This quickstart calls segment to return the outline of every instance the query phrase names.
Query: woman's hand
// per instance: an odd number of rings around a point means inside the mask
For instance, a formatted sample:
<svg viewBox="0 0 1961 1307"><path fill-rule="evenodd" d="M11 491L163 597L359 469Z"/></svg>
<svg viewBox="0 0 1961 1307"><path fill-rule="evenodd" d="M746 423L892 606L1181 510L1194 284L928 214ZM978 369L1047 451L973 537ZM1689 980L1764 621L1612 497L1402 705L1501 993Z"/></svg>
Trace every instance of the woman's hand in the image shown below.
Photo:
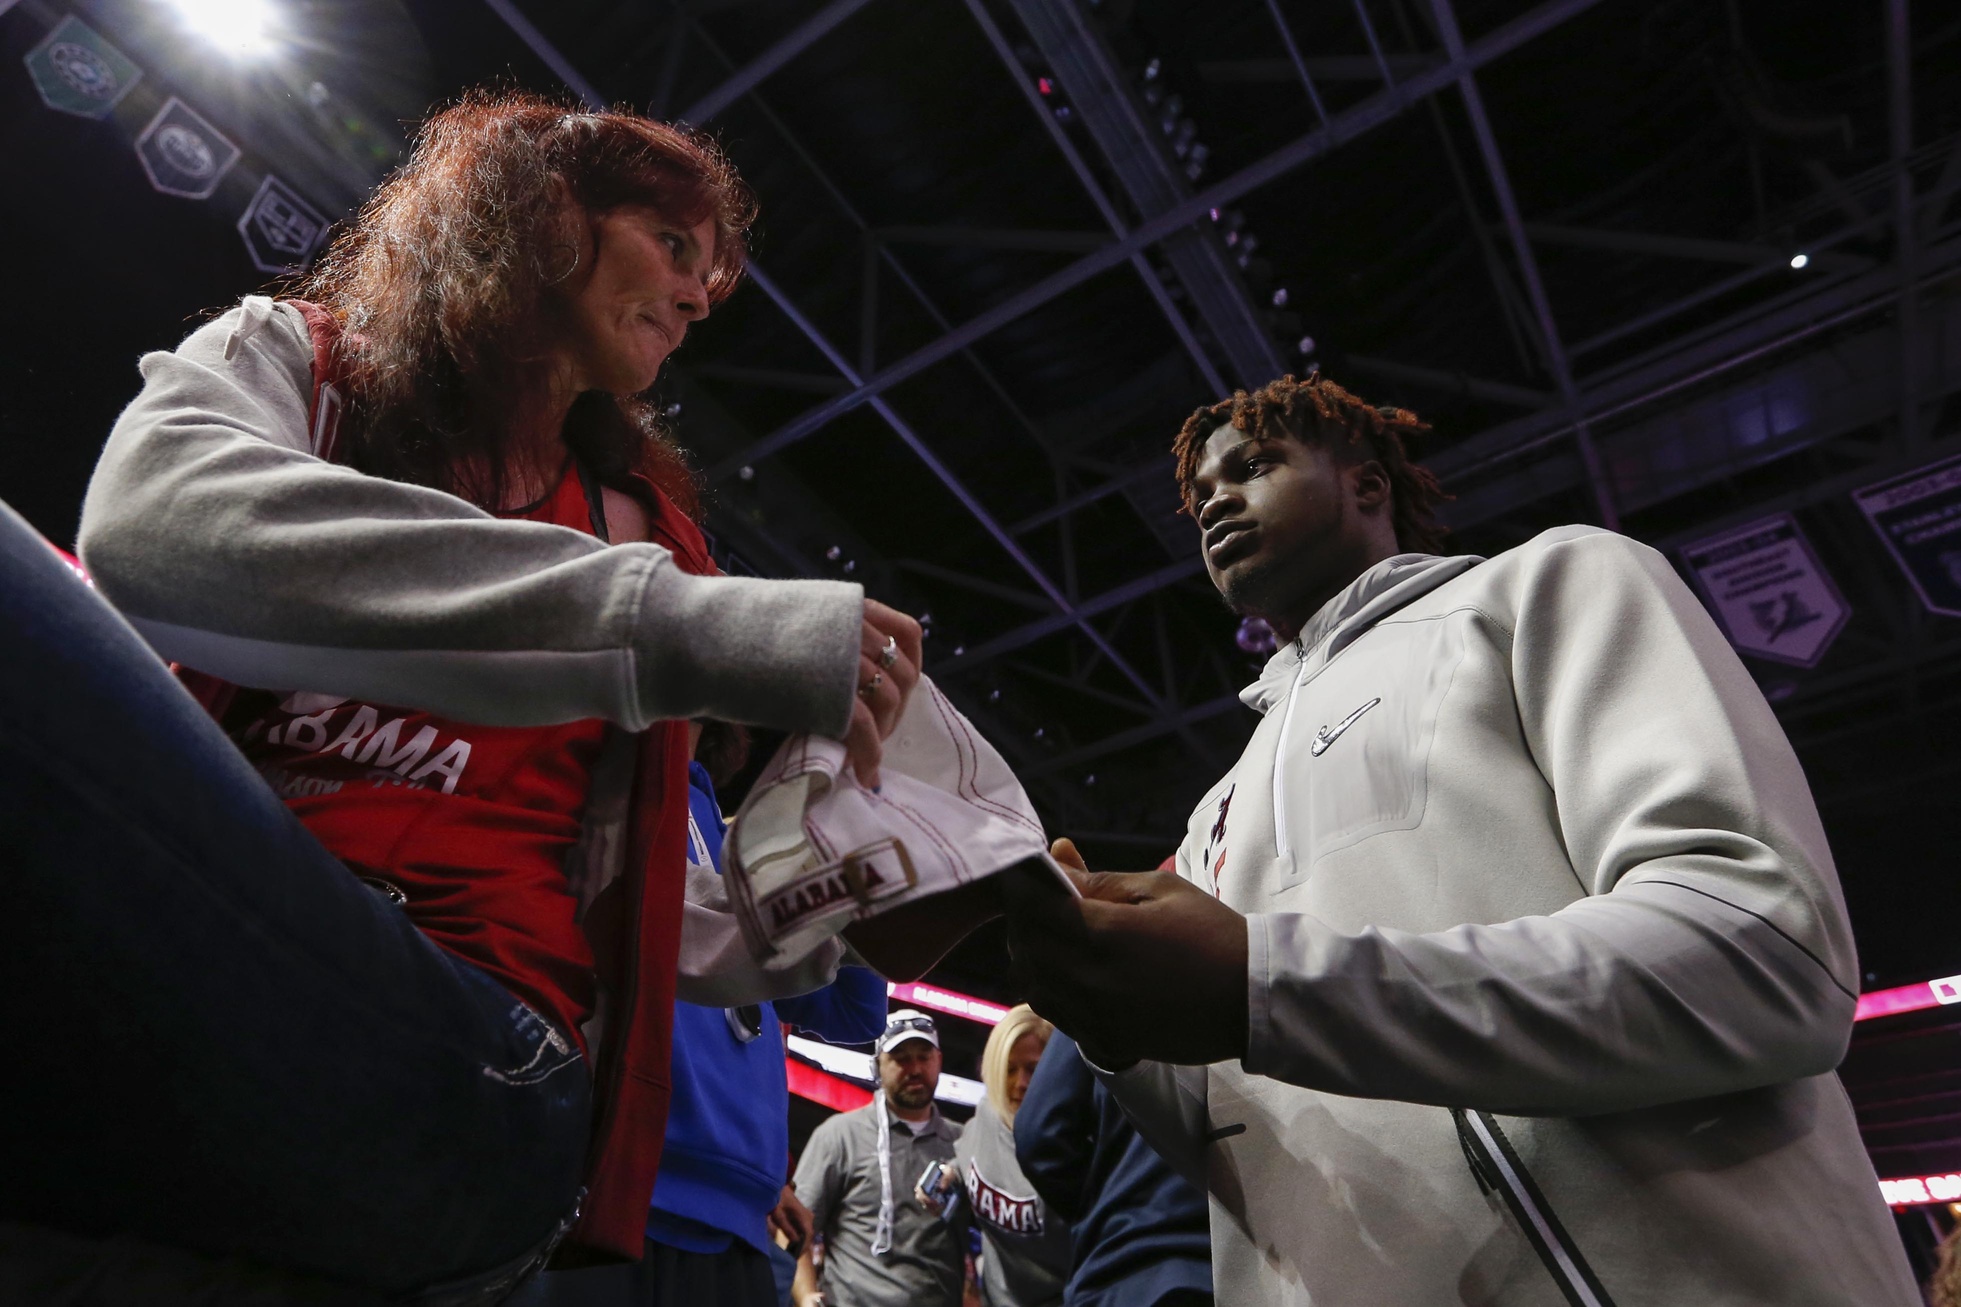
<svg viewBox="0 0 1961 1307"><path fill-rule="evenodd" d="M871 599L865 600L857 699L844 741L850 763L860 782L873 789L880 784L879 766L882 756L882 742L896 727L920 674L922 635L918 621Z"/></svg>

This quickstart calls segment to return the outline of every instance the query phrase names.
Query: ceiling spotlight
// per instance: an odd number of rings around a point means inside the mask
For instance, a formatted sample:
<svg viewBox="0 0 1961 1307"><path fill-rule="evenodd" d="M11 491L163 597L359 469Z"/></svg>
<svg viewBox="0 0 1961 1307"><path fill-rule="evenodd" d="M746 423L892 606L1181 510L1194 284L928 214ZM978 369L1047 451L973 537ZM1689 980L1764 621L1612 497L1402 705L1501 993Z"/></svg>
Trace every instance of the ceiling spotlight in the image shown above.
<svg viewBox="0 0 1961 1307"><path fill-rule="evenodd" d="M1045 738L1045 728L1037 727L1033 733L1034 740L1041 740Z"/></svg>
<svg viewBox="0 0 1961 1307"><path fill-rule="evenodd" d="M1046 97L1053 94L1055 87L1053 81L1047 77L1041 77L1037 79L1036 86L1039 94Z"/></svg>
<svg viewBox="0 0 1961 1307"><path fill-rule="evenodd" d="M1084 782L1084 786L1095 786L1097 778L1093 772L1085 777Z"/></svg>
<svg viewBox="0 0 1961 1307"><path fill-rule="evenodd" d="M1297 350L1303 356L1314 354L1316 347L1316 340L1310 335L1303 335L1297 343Z"/></svg>
<svg viewBox="0 0 1961 1307"><path fill-rule="evenodd" d="M846 560L842 565L842 571L848 574L855 572L856 565L855 560Z"/></svg>
<svg viewBox="0 0 1961 1307"><path fill-rule="evenodd" d="M1289 292L1284 286L1274 291L1271 298L1272 305L1277 308L1284 308L1289 300Z"/></svg>
<svg viewBox="0 0 1961 1307"><path fill-rule="evenodd" d="M957 658L963 656L966 652L964 644L958 644L954 647L953 656Z"/></svg>
<svg viewBox="0 0 1961 1307"><path fill-rule="evenodd" d="M830 561L838 561L842 556L842 550L840 546L834 545L826 549L825 558Z"/></svg>
<svg viewBox="0 0 1961 1307"><path fill-rule="evenodd" d="M992 703L999 702L1001 695L1001 691L997 688L990 691L988 695L988 702Z"/></svg>
<svg viewBox="0 0 1961 1307"><path fill-rule="evenodd" d="M1809 254L1802 252L1797 252L1789 259L1789 266L1795 270L1801 270L1809 264Z"/></svg>
<svg viewBox="0 0 1961 1307"><path fill-rule="evenodd" d="M1162 67L1160 58L1154 58L1143 68L1143 78L1147 81L1155 80L1160 74Z"/></svg>
<svg viewBox="0 0 1961 1307"><path fill-rule="evenodd" d="M271 32L273 8L266 0L167 0L189 29L233 55L250 57L266 54L272 47Z"/></svg>
<svg viewBox="0 0 1961 1307"><path fill-rule="evenodd" d="M745 482L753 481L755 474L755 470L753 466L745 465L739 469L738 474L739 479Z"/></svg>

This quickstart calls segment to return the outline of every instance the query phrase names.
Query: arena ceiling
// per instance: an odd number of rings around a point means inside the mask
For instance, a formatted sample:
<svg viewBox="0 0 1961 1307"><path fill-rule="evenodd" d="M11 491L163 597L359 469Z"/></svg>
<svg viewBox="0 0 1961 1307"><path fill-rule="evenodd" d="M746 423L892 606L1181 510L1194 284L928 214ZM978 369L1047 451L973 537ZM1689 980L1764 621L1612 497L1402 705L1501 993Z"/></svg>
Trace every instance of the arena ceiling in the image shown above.
<svg viewBox="0 0 1961 1307"><path fill-rule="evenodd" d="M1227 390L1314 365L1373 399L1417 408L1436 428L1423 454L1445 479L1458 549L1490 554L1566 521L1612 525L1668 551L1773 514L1790 513L1849 602L1850 619L1815 667L1750 660L1799 749L1831 826L1868 965L1882 981L1961 969L1946 926L1956 899L1940 818L1961 757L1961 628L1927 610L1850 496L1857 488L1953 454L1961 371L1961 83L1953 76L1961 18L1904 0L1797 6L1760 0L1207 0L452 0L323 0L304 9L312 35L283 80L165 53L159 65L226 105L246 147L305 171L314 203L339 214L387 167L402 128L430 100L493 77L687 120L718 134L763 200L752 282L696 333L664 382L677 429L711 479L711 526L731 566L779 576L848 576L931 622L928 667L1012 760L1055 830L1075 833L1101 866L1153 865L1175 845L1191 802L1235 757L1253 721L1236 696L1257 665L1201 573L1192 523L1177 514L1166 447L1187 412ZM87 140L9 86L7 142L17 170L65 196L6 206L15 248L64 250L67 264L22 269L55 320L9 362L7 496L15 498L24 442L70 427L77 452L56 454L38 521L60 540L137 348L168 344L184 314L253 286L251 269L217 248L236 213L205 226L147 195L125 160L93 168ZM0 29L16 60L72 6L20 0ZM113 33L144 20L153 0L77 0L72 8ZM47 340L103 344L115 366L92 375ZM321 84L336 98L307 128L292 106Z"/></svg>

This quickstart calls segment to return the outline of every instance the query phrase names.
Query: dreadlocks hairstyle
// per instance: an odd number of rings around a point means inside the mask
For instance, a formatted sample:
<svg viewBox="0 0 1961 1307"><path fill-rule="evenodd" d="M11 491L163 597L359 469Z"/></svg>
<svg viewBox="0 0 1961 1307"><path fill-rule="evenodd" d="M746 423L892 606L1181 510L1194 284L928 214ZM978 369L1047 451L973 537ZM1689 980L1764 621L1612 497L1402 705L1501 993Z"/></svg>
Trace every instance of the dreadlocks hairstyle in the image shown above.
<svg viewBox="0 0 1961 1307"><path fill-rule="evenodd" d="M714 265L706 282L711 303L727 297L741 276L756 201L725 155L704 135L623 112L585 112L536 95L478 89L424 122L407 163L380 187L295 292L326 307L341 322L341 357L351 389L345 444L351 465L370 474L443 488L491 509L502 507L507 439L503 415L533 375L564 285L575 275L594 215L627 204L646 204L681 226L715 221ZM606 481L632 470L646 474L692 515L699 512L698 485L685 457L667 437L650 401L590 393L577 400L565 424L568 444Z"/></svg>
<svg viewBox="0 0 1961 1307"><path fill-rule="evenodd" d="M1334 382L1321 377L1316 370L1303 381L1288 374L1251 392L1237 391L1230 399L1202 407L1189 417L1174 440L1175 472L1185 512L1195 515L1194 482L1207 438L1222 424L1259 438L1287 438L1328 446L1343 460L1379 462L1390 481L1394 529L1399 547L1409 552L1440 553L1447 530L1435 518L1435 509L1449 498L1432 472L1409 458L1407 440L1431 429L1412 412L1397 407L1374 407Z"/></svg>

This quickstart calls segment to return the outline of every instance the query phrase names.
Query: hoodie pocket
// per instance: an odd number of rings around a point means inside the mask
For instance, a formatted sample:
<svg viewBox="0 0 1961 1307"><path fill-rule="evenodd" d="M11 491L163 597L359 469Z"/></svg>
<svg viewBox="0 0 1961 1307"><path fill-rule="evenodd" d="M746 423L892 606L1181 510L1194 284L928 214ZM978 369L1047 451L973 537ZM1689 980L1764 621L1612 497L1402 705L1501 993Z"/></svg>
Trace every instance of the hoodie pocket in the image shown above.
<svg viewBox="0 0 1961 1307"><path fill-rule="evenodd" d="M1293 871L1281 889L1297 884L1317 860L1387 831L1414 829L1423 821L1428 789L1428 768L1440 711L1466 647L1463 614L1453 613L1415 621L1382 623L1354 643L1318 675L1296 689L1280 747L1286 792L1276 795L1276 847L1290 852Z"/></svg>

